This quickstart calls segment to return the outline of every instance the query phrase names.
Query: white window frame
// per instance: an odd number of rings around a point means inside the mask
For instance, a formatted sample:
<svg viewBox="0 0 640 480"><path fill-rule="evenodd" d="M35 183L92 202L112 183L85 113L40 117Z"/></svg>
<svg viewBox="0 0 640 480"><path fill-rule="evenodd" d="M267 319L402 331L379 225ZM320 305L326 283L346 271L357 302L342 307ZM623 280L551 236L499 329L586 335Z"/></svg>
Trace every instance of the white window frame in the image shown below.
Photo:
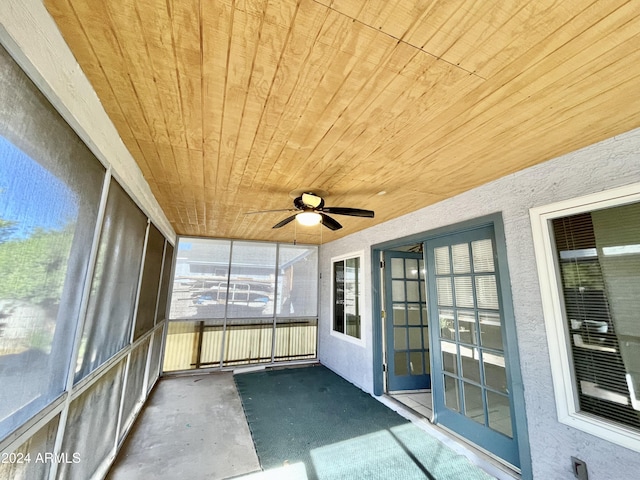
<svg viewBox="0 0 640 480"><path fill-rule="evenodd" d="M365 331L363 309L365 302L363 301L364 293L364 251L359 251L331 258L331 270L330 289L331 293L330 324L330 335L340 339L357 345L362 347L366 347L364 336ZM334 270L336 262L349 260L349 259L359 258L360 262L359 282L360 286L359 290L360 294L358 298L359 303L360 321L360 338L359 338L334 330L335 300L335 288L334 284L335 272ZM346 322L345 329L346 331Z"/></svg>
<svg viewBox="0 0 640 480"><path fill-rule="evenodd" d="M552 379L559 422L635 451L640 452L640 433L636 431L596 416L578 411L578 398L570 350L570 342L566 326L558 263L552 243L551 220L562 217L634 203L640 202L640 183L600 192L530 209L530 215L535 253L551 366Z"/></svg>

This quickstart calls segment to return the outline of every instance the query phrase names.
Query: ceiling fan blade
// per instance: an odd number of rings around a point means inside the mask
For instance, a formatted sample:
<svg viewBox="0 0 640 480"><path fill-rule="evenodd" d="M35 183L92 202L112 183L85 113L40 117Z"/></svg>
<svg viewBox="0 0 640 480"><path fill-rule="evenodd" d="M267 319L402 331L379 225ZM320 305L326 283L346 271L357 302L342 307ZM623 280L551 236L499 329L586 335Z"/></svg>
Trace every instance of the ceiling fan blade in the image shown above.
<svg viewBox="0 0 640 480"><path fill-rule="evenodd" d="M316 212L320 214L322 218L321 223L328 228L334 231L342 228L342 225L338 222L332 218L325 214L321 212Z"/></svg>
<svg viewBox="0 0 640 480"><path fill-rule="evenodd" d="M278 223L272 227L273 229L280 228L286 225L295 219L297 214L286 218Z"/></svg>
<svg viewBox="0 0 640 480"><path fill-rule="evenodd" d="M247 215L259 214L266 213L278 212L282 212L297 211L294 209L277 209L275 210L251 211L243 213Z"/></svg>
<svg viewBox="0 0 640 480"><path fill-rule="evenodd" d="M361 209L342 207L327 207L322 209L323 212L334 214L352 216L360 217L373 218L374 216L374 211Z"/></svg>

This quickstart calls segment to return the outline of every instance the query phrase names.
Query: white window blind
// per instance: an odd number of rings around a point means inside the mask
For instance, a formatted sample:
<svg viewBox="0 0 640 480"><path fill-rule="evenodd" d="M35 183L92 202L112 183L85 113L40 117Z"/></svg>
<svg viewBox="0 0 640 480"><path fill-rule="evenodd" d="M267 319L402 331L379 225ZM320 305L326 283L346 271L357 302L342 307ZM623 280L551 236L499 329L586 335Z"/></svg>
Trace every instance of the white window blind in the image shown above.
<svg viewBox="0 0 640 480"><path fill-rule="evenodd" d="M573 364L573 374L578 403L578 410L640 431L640 202L553 219L552 224L565 311L565 319Z"/></svg>

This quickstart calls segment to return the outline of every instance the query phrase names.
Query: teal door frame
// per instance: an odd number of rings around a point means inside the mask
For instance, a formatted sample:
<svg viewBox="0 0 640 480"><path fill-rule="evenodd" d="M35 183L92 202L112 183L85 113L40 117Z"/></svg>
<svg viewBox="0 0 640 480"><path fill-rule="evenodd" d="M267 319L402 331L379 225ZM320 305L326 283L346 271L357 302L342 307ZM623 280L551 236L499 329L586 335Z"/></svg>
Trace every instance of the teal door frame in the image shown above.
<svg viewBox="0 0 640 480"><path fill-rule="evenodd" d="M524 389L522 380L516 328L515 323L510 285L510 276L508 267L505 235L502 214L498 212L459 223L442 227L381 243L371 246L373 333L373 383L374 395L384 395L384 365L382 320L384 300L382 294L381 261L385 250L412 244L422 243L440 237L475 229L484 226L493 226L495 238L497 258L497 271L503 280L500 284L500 293L503 303L505 342L505 360L509 365L509 381L512 389L511 396L515 405L514 420L514 435L517 436L521 473L523 480L533 479L525 405Z"/></svg>

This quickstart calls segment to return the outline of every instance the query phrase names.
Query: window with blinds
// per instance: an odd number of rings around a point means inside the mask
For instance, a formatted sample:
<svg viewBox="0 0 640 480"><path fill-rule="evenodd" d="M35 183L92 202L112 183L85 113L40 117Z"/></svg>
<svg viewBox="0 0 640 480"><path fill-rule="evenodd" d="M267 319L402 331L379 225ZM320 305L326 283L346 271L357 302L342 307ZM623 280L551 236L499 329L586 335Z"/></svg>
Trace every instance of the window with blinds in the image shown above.
<svg viewBox="0 0 640 480"><path fill-rule="evenodd" d="M640 432L640 202L553 219L551 222L564 301L566 329L570 346L579 411L612 421Z"/></svg>

